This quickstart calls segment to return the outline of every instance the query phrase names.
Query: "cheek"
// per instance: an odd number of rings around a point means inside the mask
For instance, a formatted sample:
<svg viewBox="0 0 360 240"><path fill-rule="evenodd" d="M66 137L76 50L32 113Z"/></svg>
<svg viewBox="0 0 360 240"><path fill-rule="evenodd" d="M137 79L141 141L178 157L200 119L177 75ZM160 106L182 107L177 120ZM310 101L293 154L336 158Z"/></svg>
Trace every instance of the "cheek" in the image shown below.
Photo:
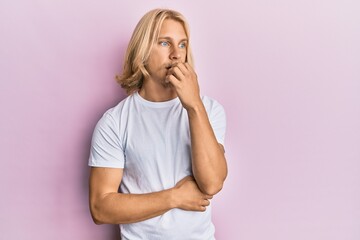
<svg viewBox="0 0 360 240"><path fill-rule="evenodd" d="M187 49L183 49L181 52L182 57L186 58L187 54Z"/></svg>
<svg viewBox="0 0 360 240"><path fill-rule="evenodd" d="M160 51L156 51L152 56L152 62L155 64L161 64L164 60L165 56L166 58L166 54L164 54L164 53Z"/></svg>
<svg viewBox="0 0 360 240"><path fill-rule="evenodd" d="M148 65L152 67L154 67L158 64L159 60L159 56L158 58L157 54L151 54L148 61Z"/></svg>
<svg viewBox="0 0 360 240"><path fill-rule="evenodd" d="M187 58L187 54L185 51L182 55L182 59L184 63L185 62Z"/></svg>

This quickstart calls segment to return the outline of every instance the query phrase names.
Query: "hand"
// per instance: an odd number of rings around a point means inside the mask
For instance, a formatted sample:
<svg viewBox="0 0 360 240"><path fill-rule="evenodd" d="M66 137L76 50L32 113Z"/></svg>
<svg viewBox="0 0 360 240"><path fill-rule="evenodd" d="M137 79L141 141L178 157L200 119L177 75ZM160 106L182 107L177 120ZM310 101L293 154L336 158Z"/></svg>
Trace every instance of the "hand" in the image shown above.
<svg viewBox="0 0 360 240"><path fill-rule="evenodd" d="M166 82L170 82L175 89L180 100L183 106L187 110L193 108L202 103L200 96L200 92L196 74L192 67L187 63L177 63L171 67L168 71L166 78Z"/></svg>
<svg viewBox="0 0 360 240"><path fill-rule="evenodd" d="M209 199L212 199L212 196L210 195L203 194L198 187L197 184L192 176L187 176L181 180L177 183L173 190L174 194L175 207L183 210L194 211L205 211L207 206L209 206L210 202Z"/></svg>

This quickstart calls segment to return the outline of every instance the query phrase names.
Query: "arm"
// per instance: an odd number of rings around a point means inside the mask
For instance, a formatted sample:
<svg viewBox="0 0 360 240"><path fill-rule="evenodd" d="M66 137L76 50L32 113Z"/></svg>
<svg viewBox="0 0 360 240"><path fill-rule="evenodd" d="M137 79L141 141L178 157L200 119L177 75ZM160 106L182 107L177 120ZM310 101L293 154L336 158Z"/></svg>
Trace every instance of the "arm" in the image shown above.
<svg viewBox="0 0 360 240"><path fill-rule="evenodd" d="M89 193L90 209L93 219L96 224L101 224L105 223L116 224L132 223L141 221L161 215L173 208L179 208L184 210L197 211L205 211L207 206L210 204L209 199L213 196L206 195L201 192L197 186L195 181L191 177L187 177L178 182L174 188L157 192L145 194L126 194L118 193L118 189L123 175L123 169L115 168L108 168L92 167L91 169L89 185L90 189Z"/></svg>
<svg viewBox="0 0 360 240"><path fill-rule="evenodd" d="M209 121L206 110L201 100L199 93L199 88L196 74L188 63L179 63L170 70L167 77L167 81L171 82L175 89L184 107L188 113L191 139L192 161L193 174L200 189L206 194L213 195L221 190L227 174L227 166L223 146L217 142L215 135Z"/></svg>
<svg viewBox="0 0 360 240"><path fill-rule="evenodd" d="M194 176L200 188L204 193L214 195L221 190L227 174L227 166L223 146L217 142L215 135L211 126L204 106L202 103L189 109L188 112L190 128L192 159L192 167Z"/></svg>

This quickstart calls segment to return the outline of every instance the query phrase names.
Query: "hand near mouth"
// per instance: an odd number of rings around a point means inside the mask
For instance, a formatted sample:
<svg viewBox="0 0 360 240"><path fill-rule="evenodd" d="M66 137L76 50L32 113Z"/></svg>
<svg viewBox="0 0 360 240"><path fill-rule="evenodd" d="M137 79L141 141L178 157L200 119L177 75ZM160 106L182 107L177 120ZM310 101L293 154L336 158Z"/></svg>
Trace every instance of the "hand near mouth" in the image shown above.
<svg viewBox="0 0 360 240"><path fill-rule="evenodd" d="M168 71L165 81L171 83L175 90L184 108L187 110L196 108L198 105L202 103L200 96L200 92L196 74L193 68L187 63L176 63L171 65Z"/></svg>
<svg viewBox="0 0 360 240"><path fill-rule="evenodd" d="M177 61L175 62L174 62L167 64L165 68L168 70L172 68L173 66L174 68L177 64L181 63Z"/></svg>

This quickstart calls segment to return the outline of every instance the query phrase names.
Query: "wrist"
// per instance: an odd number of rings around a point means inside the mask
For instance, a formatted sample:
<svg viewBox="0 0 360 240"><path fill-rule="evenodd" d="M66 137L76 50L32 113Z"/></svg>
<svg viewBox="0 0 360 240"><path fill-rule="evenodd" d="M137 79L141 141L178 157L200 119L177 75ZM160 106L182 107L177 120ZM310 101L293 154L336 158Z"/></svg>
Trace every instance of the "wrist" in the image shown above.
<svg viewBox="0 0 360 240"><path fill-rule="evenodd" d="M199 102L192 104L192 105L185 108L187 111L189 116L196 115L200 113L205 111L205 108L201 100Z"/></svg>
<svg viewBox="0 0 360 240"><path fill-rule="evenodd" d="M168 194L169 194L167 199L168 199L169 203L168 201L169 206L171 209L178 208L179 204L178 203L177 190L176 188L172 188L168 190Z"/></svg>

